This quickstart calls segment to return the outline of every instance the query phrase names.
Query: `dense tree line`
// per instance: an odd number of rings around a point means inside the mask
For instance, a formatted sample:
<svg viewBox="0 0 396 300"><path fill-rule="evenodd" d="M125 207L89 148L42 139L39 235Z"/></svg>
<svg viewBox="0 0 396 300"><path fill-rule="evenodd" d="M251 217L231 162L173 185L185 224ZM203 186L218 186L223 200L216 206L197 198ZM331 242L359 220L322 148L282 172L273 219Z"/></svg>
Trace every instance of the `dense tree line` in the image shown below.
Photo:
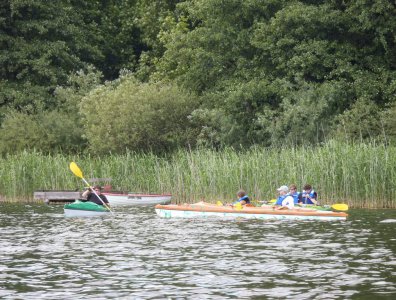
<svg viewBox="0 0 396 300"><path fill-rule="evenodd" d="M63 151L67 152L118 153L130 150L165 152L182 147L236 147L317 144L332 139L364 141L368 139L388 143L396 142L396 3L386 0L322 1L250 0L191 0L183 1L113 0L109 1L73 0L46 1L38 0L5 0L0 3L0 154L33 148L46 152Z"/></svg>

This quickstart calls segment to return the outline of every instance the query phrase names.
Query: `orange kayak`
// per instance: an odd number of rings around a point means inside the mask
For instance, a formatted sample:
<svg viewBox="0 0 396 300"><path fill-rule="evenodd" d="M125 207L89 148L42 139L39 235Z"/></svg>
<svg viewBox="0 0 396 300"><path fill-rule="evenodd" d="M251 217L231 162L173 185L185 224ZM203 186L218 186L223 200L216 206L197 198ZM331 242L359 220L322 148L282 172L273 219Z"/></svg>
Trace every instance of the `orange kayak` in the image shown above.
<svg viewBox="0 0 396 300"><path fill-rule="evenodd" d="M187 204L175 205L177 204L163 205L159 204L155 206L155 211L160 217L169 218L184 218L207 217L238 218L261 219L294 219L317 220L346 220L348 214L343 212L323 211L306 208L284 209L277 209L274 207L248 207L218 206L219 205L203 202L199 202L194 204Z"/></svg>

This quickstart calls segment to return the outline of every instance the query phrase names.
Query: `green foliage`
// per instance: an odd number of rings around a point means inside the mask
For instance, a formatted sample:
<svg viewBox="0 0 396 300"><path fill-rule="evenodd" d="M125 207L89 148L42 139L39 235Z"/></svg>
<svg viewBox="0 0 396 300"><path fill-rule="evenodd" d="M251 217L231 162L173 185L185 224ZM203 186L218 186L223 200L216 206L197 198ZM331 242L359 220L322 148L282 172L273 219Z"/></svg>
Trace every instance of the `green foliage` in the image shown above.
<svg viewBox="0 0 396 300"><path fill-rule="evenodd" d="M49 152L51 147L75 150L74 145L65 145L51 136L42 139L45 126L57 128L62 123L72 135L62 139L73 143L78 140L85 149L86 134L90 140L90 151L99 153L122 152L126 149L153 150L163 152L190 144L219 148L230 146L236 149L254 146L316 144L333 137L354 140L374 139L393 143L396 139L393 119L396 95L396 31L395 4L386 0L326 1L244 0L170 0L158 1L138 0L82 1L66 0L45 2L37 0L5 0L0 3L0 124L5 121L2 132L24 122L30 138L16 138L21 144L17 146L4 137L3 152L35 145ZM128 83L122 76L124 69L142 82L161 81L162 84ZM120 110L129 112L130 119L125 119ZM115 81L101 86L102 79ZM165 112L156 115L155 109ZM57 113L61 122L55 122Z"/></svg>
<svg viewBox="0 0 396 300"><path fill-rule="evenodd" d="M385 139L388 139L389 142L394 145L396 144L396 102L394 102L390 108L383 111L380 117L383 120L386 134Z"/></svg>
<svg viewBox="0 0 396 300"><path fill-rule="evenodd" d="M125 76L115 83L99 87L83 99L80 108L85 120L84 124L91 151L97 153L122 153L127 150L160 152L172 150L181 145L194 144L194 131L190 127L188 116L198 104L197 99L192 95L172 85L160 83L139 83L135 79Z"/></svg>
<svg viewBox="0 0 396 300"><path fill-rule="evenodd" d="M147 49L144 39L141 35L141 31L138 17L139 17L137 7L140 0L112 0L108 1L90 2L96 3L93 7L91 12L86 16L92 19L96 26L96 36L97 40L95 44L99 47L103 56L103 60L98 60L93 64L103 73L105 80L114 80L118 78L121 69L136 70L138 60L141 52Z"/></svg>
<svg viewBox="0 0 396 300"><path fill-rule="evenodd" d="M336 133L336 136L350 140L354 140L358 139L361 141L373 140L375 138L381 137L381 135L384 131L384 127L383 120L381 120L381 112L377 104L367 100L361 99L356 102L352 108L346 111L336 119L338 125Z"/></svg>
<svg viewBox="0 0 396 300"><path fill-rule="evenodd" d="M395 7L387 1L378 1L375 6L364 0L345 3L337 1L269 1L226 1L202 0L183 2L177 6L179 15L168 23L168 29L160 33L166 50L157 64L157 73L152 74L156 78L165 77L203 95L203 104L199 111L193 114L193 120L201 125L200 143L208 145L229 145L235 147L239 145L301 144L322 142L333 134L333 124L336 117L356 107L362 101L375 103L381 111L390 103L394 102L395 91L393 81L395 77L394 56L388 54L396 49L393 38L396 31ZM374 127L369 134L373 138L377 138L380 131Z"/></svg>
<svg viewBox="0 0 396 300"><path fill-rule="evenodd" d="M211 145L217 148L227 145L234 147L236 149L248 147L256 143L264 145L269 145L270 134L271 128L269 128L270 123L266 124L261 120L264 113L271 111L273 106L280 102L275 86L266 80L254 79L247 82L225 81L221 84L225 87L220 91L205 93L202 97L204 100L204 105L192 114L192 120L198 124L201 131L198 137L199 144L209 146Z"/></svg>
<svg viewBox="0 0 396 300"><path fill-rule="evenodd" d="M195 109L191 114L190 118L192 123L195 128L199 128L198 134L196 137L196 141L197 145L210 148L219 148L223 145L222 140L224 136L223 130L225 125L229 123L227 119L223 110L219 109Z"/></svg>
<svg viewBox="0 0 396 300"><path fill-rule="evenodd" d="M310 182L318 193L321 204L329 204L343 202L354 208L396 208L396 190L391 188L396 185L396 147L390 146L376 145L372 143L353 144L330 141L318 147L298 147L286 148L270 147L266 148L260 147L253 148L248 151L239 151L229 148L218 151L199 149L190 151L180 150L165 156L159 156L152 153L138 153L130 152L120 155L105 155L101 156L83 155L76 156L56 155L46 155L32 151L0 158L0 192L7 197L18 197L24 196L24 200L32 197L34 189L69 189L82 188L83 183L70 172L68 164L75 159L87 178L93 177L112 178L112 184L116 189L152 193L171 193L175 203L192 203L203 199L213 202L217 200L231 202L239 188L243 187L253 200L268 200L274 198L277 189L280 185L294 183L300 188Z"/></svg>
<svg viewBox="0 0 396 300"><path fill-rule="evenodd" d="M168 78L174 80L189 90L200 93L214 88L219 81L231 77L239 64L243 65L248 60L252 59L252 50L249 44L249 34L252 21L263 9L259 7L258 12L248 3L237 1L223 1L220 6L218 1L206 0L202 1L186 1L177 5L178 16L173 20L169 20L168 27L162 31L160 37L164 42L165 52L156 65L158 72L152 75L156 78Z"/></svg>
<svg viewBox="0 0 396 300"><path fill-rule="evenodd" d="M299 89L295 92L295 86L287 86L284 82L280 82L277 94L282 94L283 96L278 109L264 110L259 113L258 119L265 131L270 137L271 145L287 144L292 145L311 145L322 142L331 131L332 128L333 114L338 110L337 105L340 99L348 99L348 90L344 88L346 83L340 82L327 82L322 84L308 83L301 84Z"/></svg>
<svg viewBox="0 0 396 300"><path fill-rule="evenodd" d="M19 152L27 148L34 148L39 142L40 144L41 132L40 134L41 129L39 125L36 121L34 117L23 113L13 112L15 113L9 113L4 121L0 130L0 140L1 138L0 149L1 153L12 153Z"/></svg>
<svg viewBox="0 0 396 300"><path fill-rule="evenodd" d="M58 109L64 112L77 115L79 111L78 107L80 103L82 98L87 95L90 91L96 88L101 85L102 79L102 73L98 71L92 66L88 66L87 70L80 70L76 72L69 75L67 82L65 85L57 87L54 93L57 100L58 105Z"/></svg>
<svg viewBox="0 0 396 300"><path fill-rule="evenodd" d="M79 122L78 116L55 111L32 115L19 112L12 112L7 115L0 129L0 154L13 153L21 152L27 149L37 149L44 153L48 153L56 151L73 152L80 152L84 147L84 141L82 138L82 128L78 126Z"/></svg>
<svg viewBox="0 0 396 300"><path fill-rule="evenodd" d="M0 102L9 107L28 112L36 112L45 109L54 109L57 105L51 95L56 86L65 82L69 72L83 67L87 62L94 61L100 57L100 52L95 44L90 43L95 40L91 26L86 24L80 10L74 8L69 0L44 2L36 0L27 1L7 0L0 3L0 20L2 31L1 41L4 46L0 56L0 87L2 91L0 95Z"/></svg>
<svg viewBox="0 0 396 300"><path fill-rule="evenodd" d="M139 29L134 21L136 16L134 8L136 0L120 1L72 1L68 0L44 2L37 0L24 1L14 0L5 0L0 3L0 25L2 29L0 40L3 50L0 55L0 105L30 113L35 113L45 110L52 110L63 104L57 102L53 95L55 88L66 84L70 74L93 65L104 74L106 79L114 79L118 77L120 69L135 69L137 57L143 50L145 46L140 42ZM4 107L0 113L5 113Z"/></svg>
<svg viewBox="0 0 396 300"><path fill-rule="evenodd" d="M6 116L0 130L0 154L20 152L27 149L38 149L45 153L50 153L60 151L68 153L82 152L86 147L86 141L78 108L82 98L91 90L100 84L102 75L92 67L89 67L86 72L82 70L69 76L67 86L57 87L55 91L55 98L58 104L58 110L43 111L33 114L8 109Z"/></svg>

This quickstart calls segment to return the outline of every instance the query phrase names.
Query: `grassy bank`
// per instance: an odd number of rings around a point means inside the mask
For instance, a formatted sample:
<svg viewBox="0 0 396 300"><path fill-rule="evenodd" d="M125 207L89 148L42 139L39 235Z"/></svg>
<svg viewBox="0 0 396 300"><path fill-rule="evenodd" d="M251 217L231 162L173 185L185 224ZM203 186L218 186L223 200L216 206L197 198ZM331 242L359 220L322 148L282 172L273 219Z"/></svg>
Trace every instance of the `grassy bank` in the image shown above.
<svg viewBox="0 0 396 300"><path fill-rule="evenodd" d="M173 193L175 202L192 202L204 199L208 201L235 199L238 188L244 188L253 199L260 200L276 198L276 188L281 185L295 183L300 187L309 182L318 193L322 203L329 204L339 202L348 203L351 207L372 208L396 208L395 196L396 176L396 148L370 144L351 145L330 142L322 146L314 148L270 149L256 148L243 153L239 153L230 149L219 152L208 150L200 150L191 152L180 151L167 158L163 158L150 154L133 154L99 157L81 156L43 155L39 153L24 153L0 159L0 196L2 200L32 200L34 190L70 189L81 189L83 185L82 181L71 173L68 166L71 161L75 161L83 171L85 178L112 178L113 188L119 190L152 193Z"/></svg>

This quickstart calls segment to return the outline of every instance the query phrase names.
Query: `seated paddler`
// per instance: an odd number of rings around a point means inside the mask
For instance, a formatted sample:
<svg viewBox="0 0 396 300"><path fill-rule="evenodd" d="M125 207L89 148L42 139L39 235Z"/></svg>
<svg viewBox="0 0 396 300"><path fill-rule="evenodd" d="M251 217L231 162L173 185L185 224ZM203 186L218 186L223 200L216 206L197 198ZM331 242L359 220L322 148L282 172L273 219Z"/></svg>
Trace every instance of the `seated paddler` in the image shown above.
<svg viewBox="0 0 396 300"><path fill-rule="evenodd" d="M89 201L95 203L99 205L104 205L108 207L110 207L109 202L105 195L104 196L101 192L102 189L100 185L95 185L94 187L90 187L85 191L82 193L82 197L86 198L88 202Z"/></svg>
<svg viewBox="0 0 396 300"><path fill-rule="evenodd" d="M302 197L302 193L297 191L297 186L295 184L291 184L289 187L289 193L294 199L294 204L301 204L303 202Z"/></svg>
<svg viewBox="0 0 396 300"><path fill-rule="evenodd" d="M232 204L234 205L238 203L242 204L240 205L245 205L250 206L251 204L250 200L247 194L244 190L240 189L237 193L238 200Z"/></svg>
<svg viewBox="0 0 396 300"><path fill-rule="evenodd" d="M290 209L294 208L294 197L289 194L289 190L288 186L284 185L277 189L279 195L275 204L275 205L277 208L278 209L282 209L286 208Z"/></svg>
<svg viewBox="0 0 396 300"><path fill-rule="evenodd" d="M306 184L304 187L302 194L302 204L317 205L318 205L317 194L317 192L313 190L311 185L310 184Z"/></svg>

